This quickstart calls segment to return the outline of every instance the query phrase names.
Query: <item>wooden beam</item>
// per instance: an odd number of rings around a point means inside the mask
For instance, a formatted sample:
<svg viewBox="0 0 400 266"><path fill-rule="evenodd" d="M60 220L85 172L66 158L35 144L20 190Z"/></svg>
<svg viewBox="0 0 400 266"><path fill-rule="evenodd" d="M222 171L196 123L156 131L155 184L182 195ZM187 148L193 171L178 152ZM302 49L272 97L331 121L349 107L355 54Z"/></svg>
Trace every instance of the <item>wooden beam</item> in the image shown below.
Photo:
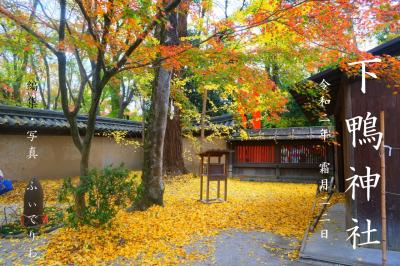
<svg viewBox="0 0 400 266"><path fill-rule="evenodd" d="M381 181L381 231L382 229L381 236L382 259L382 265L385 266L387 265L387 239L386 204L386 185L385 152L384 144L385 138L385 120L384 111L380 111L380 128L382 135L382 139L380 149L380 159Z"/></svg>

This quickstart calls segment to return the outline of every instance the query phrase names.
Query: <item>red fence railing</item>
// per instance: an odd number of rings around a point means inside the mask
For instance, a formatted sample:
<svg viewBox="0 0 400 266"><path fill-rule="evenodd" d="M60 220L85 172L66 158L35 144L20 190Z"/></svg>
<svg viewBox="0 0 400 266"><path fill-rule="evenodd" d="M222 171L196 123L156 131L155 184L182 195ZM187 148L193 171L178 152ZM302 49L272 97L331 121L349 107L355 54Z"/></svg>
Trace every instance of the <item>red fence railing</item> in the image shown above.
<svg viewBox="0 0 400 266"><path fill-rule="evenodd" d="M235 147L235 158L237 163L274 163L275 161L275 146L271 145L239 145Z"/></svg>
<svg viewBox="0 0 400 266"><path fill-rule="evenodd" d="M327 159L327 148L323 145L312 144L304 145L279 145L280 156L275 153L276 145L245 145L241 144L236 146L235 147L235 163L271 163L294 164L318 164ZM276 158L277 155L280 158Z"/></svg>

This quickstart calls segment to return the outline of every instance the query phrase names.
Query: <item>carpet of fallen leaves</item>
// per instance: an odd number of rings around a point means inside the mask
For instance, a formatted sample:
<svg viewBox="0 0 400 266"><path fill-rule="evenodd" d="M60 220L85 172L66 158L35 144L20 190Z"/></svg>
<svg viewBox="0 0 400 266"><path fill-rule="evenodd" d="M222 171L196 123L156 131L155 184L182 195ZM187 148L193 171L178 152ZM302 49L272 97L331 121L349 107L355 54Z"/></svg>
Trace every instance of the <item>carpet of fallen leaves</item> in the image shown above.
<svg viewBox="0 0 400 266"><path fill-rule="evenodd" d="M144 212L127 213L123 209L118 213L110 228L101 228L82 227L77 230L66 228L61 229L51 235L44 259L47 265L52 264L65 264L88 265L112 263L126 257L131 265L163 265L186 264L196 260L200 260L210 255L195 250L188 251L187 246L205 237L214 236L223 230L236 229L245 230L268 231L284 236L291 236L301 240L312 216L311 212L315 196L316 185L306 184L272 183L246 182L237 180L228 180L228 201L223 203L205 204L198 201L199 195L199 178L187 177L168 181L166 185L165 196L165 207L155 206ZM216 185L210 191L216 193Z"/></svg>

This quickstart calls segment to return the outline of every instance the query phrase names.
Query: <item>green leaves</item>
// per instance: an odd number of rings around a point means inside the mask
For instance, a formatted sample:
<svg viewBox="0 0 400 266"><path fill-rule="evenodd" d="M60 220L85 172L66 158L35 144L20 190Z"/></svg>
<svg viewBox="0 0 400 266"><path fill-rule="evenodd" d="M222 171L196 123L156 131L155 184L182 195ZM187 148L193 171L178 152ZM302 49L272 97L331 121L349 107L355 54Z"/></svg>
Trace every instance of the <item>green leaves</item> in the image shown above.
<svg viewBox="0 0 400 266"><path fill-rule="evenodd" d="M67 221L72 228L84 224L96 227L101 226L109 226L112 219L120 208L127 206L129 202L133 201L135 194L135 184L134 180L137 176L130 177L127 170L121 166L115 168L107 167L101 171L93 170L86 176L82 176L80 184L76 186L73 185L70 178L66 179L60 191L59 198L60 202L66 202L71 203L75 195L86 194L87 204L84 210L82 217L78 217L75 206L72 203L67 210L68 214Z"/></svg>

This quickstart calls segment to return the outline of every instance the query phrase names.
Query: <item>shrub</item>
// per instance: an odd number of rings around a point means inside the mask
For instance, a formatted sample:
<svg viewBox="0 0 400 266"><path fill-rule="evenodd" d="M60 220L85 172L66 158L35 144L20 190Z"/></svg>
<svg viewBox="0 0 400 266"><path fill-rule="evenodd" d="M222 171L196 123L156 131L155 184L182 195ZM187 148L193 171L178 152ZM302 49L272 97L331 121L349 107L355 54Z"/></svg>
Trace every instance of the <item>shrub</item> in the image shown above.
<svg viewBox="0 0 400 266"><path fill-rule="evenodd" d="M72 227L76 227L81 224L84 224L93 226L108 225L119 209L125 207L128 203L133 201L136 189L134 180L136 175L133 178L129 177L129 172L122 165L115 168L107 167L101 171L91 170L87 176L81 177L82 184L78 186L73 185L71 178L65 179L59 194L59 201L69 203L67 219L67 223ZM73 200L75 194L79 191L85 193L86 202L86 206L81 217L77 215Z"/></svg>

